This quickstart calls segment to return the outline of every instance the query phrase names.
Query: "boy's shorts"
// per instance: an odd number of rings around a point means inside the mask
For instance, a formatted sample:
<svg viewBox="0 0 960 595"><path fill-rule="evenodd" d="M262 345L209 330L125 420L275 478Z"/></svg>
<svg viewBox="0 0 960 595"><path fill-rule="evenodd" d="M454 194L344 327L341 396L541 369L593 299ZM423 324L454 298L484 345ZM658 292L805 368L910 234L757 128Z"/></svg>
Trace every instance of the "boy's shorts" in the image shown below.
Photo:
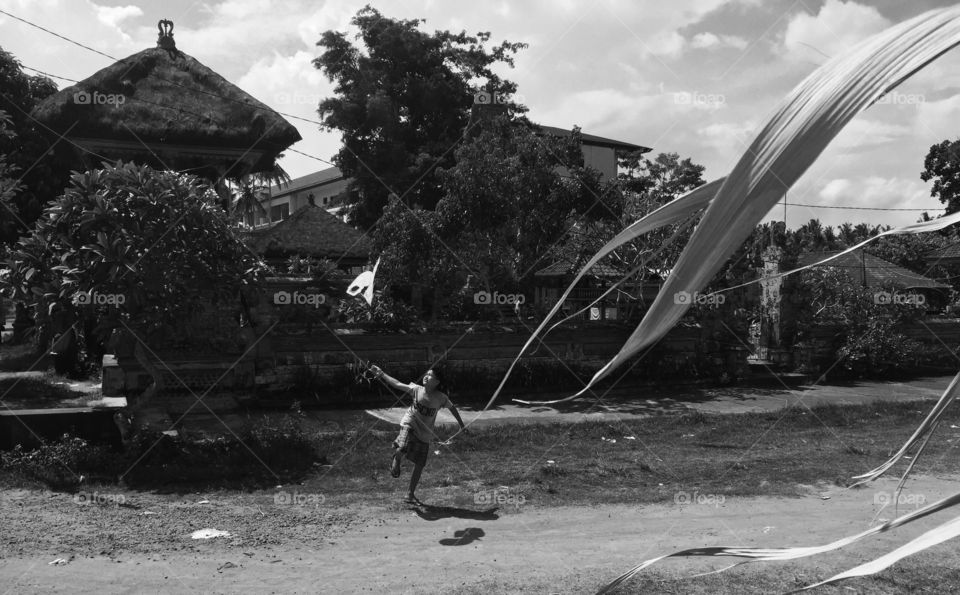
<svg viewBox="0 0 960 595"><path fill-rule="evenodd" d="M400 433L394 443L394 447L404 454L406 458L416 465L425 465L429 452L430 443L424 442L417 438L413 429L407 426L401 426Z"/></svg>

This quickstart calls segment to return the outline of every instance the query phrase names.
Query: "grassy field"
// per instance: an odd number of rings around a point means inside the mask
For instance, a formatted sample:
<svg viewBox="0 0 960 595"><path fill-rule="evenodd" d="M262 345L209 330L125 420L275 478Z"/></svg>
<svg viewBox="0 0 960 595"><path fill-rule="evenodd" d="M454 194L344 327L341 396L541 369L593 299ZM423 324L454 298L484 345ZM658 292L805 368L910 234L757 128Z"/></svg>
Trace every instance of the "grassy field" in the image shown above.
<svg viewBox="0 0 960 595"><path fill-rule="evenodd" d="M669 502L680 492L737 496L798 496L820 483L849 486L849 478L881 464L910 436L930 407L914 403L879 403L865 406L829 406L768 413L729 415L684 414L617 423L594 422L550 425L508 425L478 430L458 437L450 447L434 446L421 483L424 496L442 499L447 486L470 486L478 489L505 486L542 506ZM377 501L397 496L406 483L389 478L388 465L395 428L379 423L337 435L326 435L317 440L317 449L331 466L317 474L304 478L304 485L328 494ZM960 473L960 459L948 455L960 434L960 410L949 412L914 471L918 473L948 475Z"/></svg>

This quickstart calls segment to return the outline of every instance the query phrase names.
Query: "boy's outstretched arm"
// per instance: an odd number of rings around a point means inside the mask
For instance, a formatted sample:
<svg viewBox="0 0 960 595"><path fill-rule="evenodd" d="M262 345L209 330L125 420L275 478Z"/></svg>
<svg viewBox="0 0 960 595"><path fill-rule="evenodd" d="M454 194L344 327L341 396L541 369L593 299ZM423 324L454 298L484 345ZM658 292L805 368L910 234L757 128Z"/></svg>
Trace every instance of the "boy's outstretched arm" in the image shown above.
<svg viewBox="0 0 960 595"><path fill-rule="evenodd" d="M449 407L452 414L455 418L459 424L462 431L466 431L465 425L456 407L451 403Z"/></svg>
<svg viewBox="0 0 960 595"><path fill-rule="evenodd" d="M381 379L389 386L406 392L411 389L411 385L403 383L388 375L379 367L375 365L371 365L370 370L375 374L377 379Z"/></svg>

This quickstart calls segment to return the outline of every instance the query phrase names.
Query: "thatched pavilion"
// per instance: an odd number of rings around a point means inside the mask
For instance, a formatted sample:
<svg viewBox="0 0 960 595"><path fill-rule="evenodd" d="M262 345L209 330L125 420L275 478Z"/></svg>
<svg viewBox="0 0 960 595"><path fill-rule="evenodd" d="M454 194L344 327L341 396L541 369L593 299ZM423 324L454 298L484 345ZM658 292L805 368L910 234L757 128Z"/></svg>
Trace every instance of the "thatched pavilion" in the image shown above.
<svg viewBox="0 0 960 595"><path fill-rule="evenodd" d="M175 46L172 21L160 21L157 46L137 53L99 71L88 78L47 98L34 109L33 116L47 128L81 148L81 158L86 167L98 167L103 158L130 160L157 168L191 172L215 182L252 173L273 171L279 153L301 139L299 132L281 116Z"/></svg>
<svg viewBox="0 0 960 595"><path fill-rule="evenodd" d="M345 273L358 274L369 261L369 255L372 248L366 236L317 205L306 205L281 222L259 228L245 233L244 239L248 246L274 267L281 268L290 256L295 256L332 260Z"/></svg>

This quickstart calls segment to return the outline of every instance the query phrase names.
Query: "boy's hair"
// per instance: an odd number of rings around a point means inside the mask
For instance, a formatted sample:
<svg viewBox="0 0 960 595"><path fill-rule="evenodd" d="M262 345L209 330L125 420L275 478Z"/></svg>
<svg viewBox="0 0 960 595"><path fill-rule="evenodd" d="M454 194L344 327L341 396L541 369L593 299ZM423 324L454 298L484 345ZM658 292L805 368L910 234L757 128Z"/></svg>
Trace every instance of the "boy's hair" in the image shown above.
<svg viewBox="0 0 960 595"><path fill-rule="evenodd" d="M445 380L445 372L440 363L438 363L427 370L433 370L434 376L438 381L437 391L438 390L442 391L440 392L448 393L448 386ZM421 382L423 377L421 376ZM424 371L424 376L426 373Z"/></svg>

